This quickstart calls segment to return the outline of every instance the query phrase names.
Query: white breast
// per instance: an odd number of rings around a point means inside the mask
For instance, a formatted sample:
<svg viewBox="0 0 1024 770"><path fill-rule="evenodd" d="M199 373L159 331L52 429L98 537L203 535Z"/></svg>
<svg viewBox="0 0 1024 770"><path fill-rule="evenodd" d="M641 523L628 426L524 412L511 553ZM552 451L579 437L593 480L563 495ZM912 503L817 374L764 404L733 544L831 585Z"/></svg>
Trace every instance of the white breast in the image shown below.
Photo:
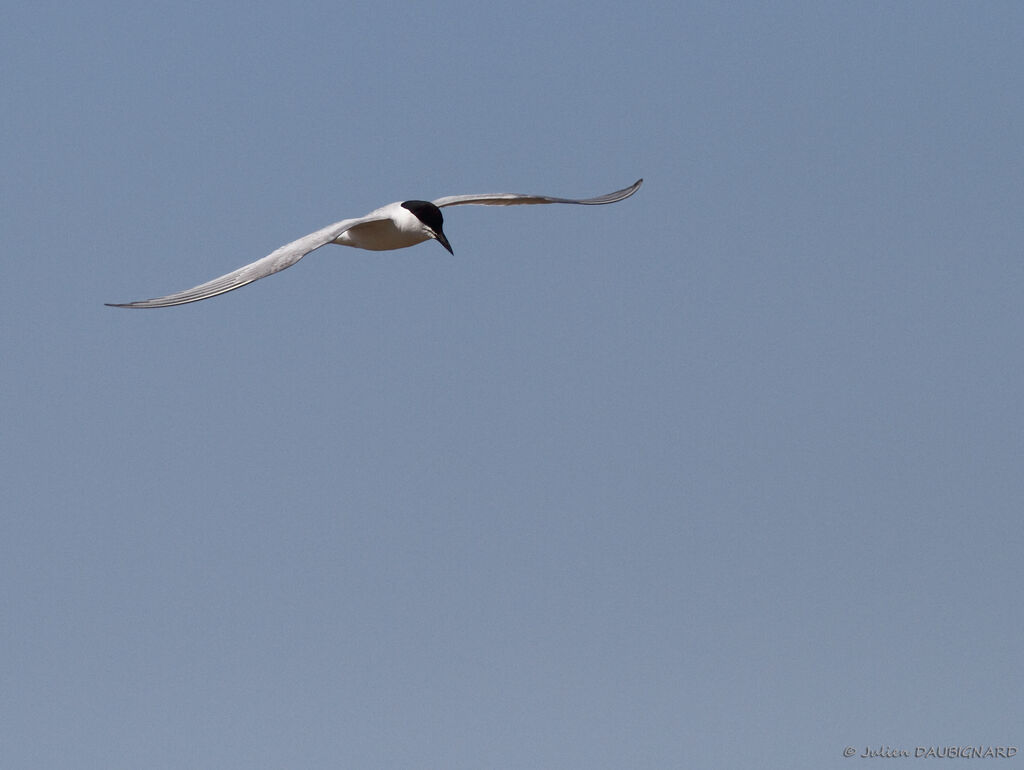
<svg viewBox="0 0 1024 770"><path fill-rule="evenodd" d="M333 243L374 251L399 249L419 244L429 239L430 235L420 220L398 203L392 203L372 213L386 215L386 218L361 224L346 230Z"/></svg>

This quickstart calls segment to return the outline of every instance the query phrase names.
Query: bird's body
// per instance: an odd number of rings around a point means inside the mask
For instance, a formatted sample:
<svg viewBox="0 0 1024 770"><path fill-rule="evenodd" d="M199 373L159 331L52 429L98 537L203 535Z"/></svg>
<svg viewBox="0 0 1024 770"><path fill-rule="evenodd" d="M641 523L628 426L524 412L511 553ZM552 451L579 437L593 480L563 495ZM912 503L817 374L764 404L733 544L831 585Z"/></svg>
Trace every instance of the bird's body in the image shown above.
<svg viewBox="0 0 1024 770"><path fill-rule="evenodd" d="M283 246L261 259L218 278L190 289L154 299L121 304L107 303L115 307L138 308L170 307L197 301L230 291L289 267L310 252L330 243L374 251L391 250L412 246L431 239L437 240L450 253L454 253L443 231L442 207L457 205L513 205L562 203L592 205L608 204L624 199L635 193L642 183L642 178L629 187L606 195L588 199L569 199L511 193L448 196L431 201L411 200L392 203L377 209L362 217L340 221Z"/></svg>
<svg viewBox="0 0 1024 770"><path fill-rule="evenodd" d="M409 201L389 204L376 210L365 217L368 221L345 230L332 243L374 251L392 250L416 245L432 238L429 230L424 227L424 223L408 206L412 204L434 205L423 201Z"/></svg>

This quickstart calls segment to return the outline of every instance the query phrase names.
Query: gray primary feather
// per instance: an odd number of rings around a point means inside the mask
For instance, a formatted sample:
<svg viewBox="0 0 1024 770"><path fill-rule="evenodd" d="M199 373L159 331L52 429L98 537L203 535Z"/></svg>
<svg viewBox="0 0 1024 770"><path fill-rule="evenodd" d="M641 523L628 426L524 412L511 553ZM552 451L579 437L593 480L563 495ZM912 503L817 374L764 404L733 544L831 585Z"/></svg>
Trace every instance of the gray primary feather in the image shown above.
<svg viewBox="0 0 1024 770"><path fill-rule="evenodd" d="M434 205L440 208L453 205L519 205L560 203L567 204L600 205L617 202L629 197L637 191L644 180L639 179L633 185L605 195L587 199L570 199L547 196L509 193L446 196L433 201Z"/></svg>
<svg viewBox="0 0 1024 770"><path fill-rule="evenodd" d="M162 297L122 304L106 303L110 307L136 308L158 308L185 304L223 294L290 267L307 254L329 243L347 230L359 224L377 220L382 217L367 216L362 218L343 220L284 245L265 257L227 274L192 288Z"/></svg>

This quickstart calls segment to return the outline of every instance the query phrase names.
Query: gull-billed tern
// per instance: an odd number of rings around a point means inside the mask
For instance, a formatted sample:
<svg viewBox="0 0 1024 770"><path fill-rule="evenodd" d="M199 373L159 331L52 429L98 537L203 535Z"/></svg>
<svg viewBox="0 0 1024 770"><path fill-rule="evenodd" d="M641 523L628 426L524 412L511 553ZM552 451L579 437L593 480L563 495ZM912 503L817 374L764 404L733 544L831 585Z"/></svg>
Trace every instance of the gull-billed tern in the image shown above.
<svg viewBox="0 0 1024 770"><path fill-rule="evenodd" d="M439 198L431 202L414 200L392 203L377 209L362 217L343 220L307 235L279 248L267 256L234 271L193 288L157 298L121 304L107 303L111 307L136 308L154 308L181 305L209 298L236 289L289 267L307 254L329 243L344 245L373 251L397 249L412 246L430 239L437 240L449 253L454 253L442 229L443 219L440 209L447 206L462 205L509 205L561 203L591 205L608 204L623 200L636 192L643 182L641 178L630 186L612 193L588 199L570 199L547 196L510 193L456 195Z"/></svg>

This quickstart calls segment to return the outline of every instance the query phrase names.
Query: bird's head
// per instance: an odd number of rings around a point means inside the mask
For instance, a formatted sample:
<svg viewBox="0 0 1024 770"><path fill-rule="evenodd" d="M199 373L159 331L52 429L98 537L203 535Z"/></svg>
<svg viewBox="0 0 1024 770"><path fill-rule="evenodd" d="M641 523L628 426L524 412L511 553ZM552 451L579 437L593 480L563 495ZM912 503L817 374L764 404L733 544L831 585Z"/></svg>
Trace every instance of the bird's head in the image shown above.
<svg viewBox="0 0 1024 770"><path fill-rule="evenodd" d="M410 200L402 203L402 207L410 211L422 224L429 237L435 239L454 256L453 250L443 231L443 217L439 208L429 201Z"/></svg>

